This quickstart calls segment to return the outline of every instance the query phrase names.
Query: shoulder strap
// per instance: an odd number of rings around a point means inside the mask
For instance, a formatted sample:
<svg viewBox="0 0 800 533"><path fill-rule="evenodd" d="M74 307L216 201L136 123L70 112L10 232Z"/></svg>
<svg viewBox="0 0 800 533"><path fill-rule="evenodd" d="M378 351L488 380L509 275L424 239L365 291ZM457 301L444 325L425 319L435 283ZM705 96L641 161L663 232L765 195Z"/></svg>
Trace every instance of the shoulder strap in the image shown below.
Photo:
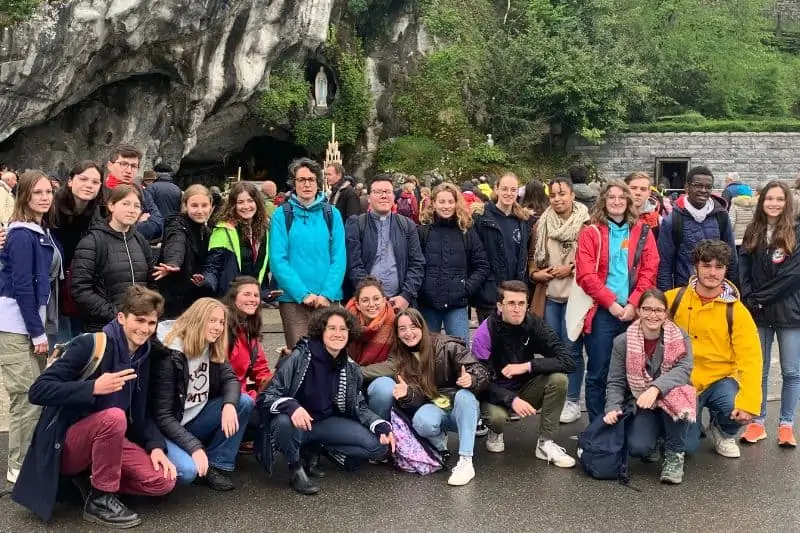
<svg viewBox="0 0 800 533"><path fill-rule="evenodd" d="M595 273L599 273L599 264L602 251L602 234L600 230L596 225L593 224L589 226L596 231L598 235L598 249L595 268Z"/></svg>
<svg viewBox="0 0 800 533"><path fill-rule="evenodd" d="M677 249L680 245L682 237L683 229L683 216L674 208L672 214L672 234L674 245L676 249L675 257L677 258L678 254Z"/></svg>
<svg viewBox="0 0 800 533"><path fill-rule="evenodd" d="M408 230L408 221L409 219L403 215L398 214L394 214L395 217L398 221L400 226L405 234Z"/></svg>
<svg viewBox="0 0 800 533"><path fill-rule="evenodd" d="M358 220L359 236L361 241L363 241L363 237L365 232L367 221L367 214L363 213L358 216Z"/></svg>
<svg viewBox="0 0 800 533"><path fill-rule="evenodd" d="M281 207L283 211L285 220L286 231L288 235L293 222L293 211L290 204L288 202L284 202Z"/></svg>
<svg viewBox="0 0 800 533"><path fill-rule="evenodd" d="M676 313L678 309L684 295L688 287L685 286L680 288L669 310L669 315L671 319L674 319Z"/></svg>
<svg viewBox="0 0 800 533"><path fill-rule="evenodd" d="M90 357L81 372L80 380L85 381L95 373L99 367L104 356L107 344L107 336L104 332L92 333L92 344L93 348Z"/></svg>
<svg viewBox="0 0 800 533"><path fill-rule="evenodd" d="M720 240L724 241L728 230L729 217L726 211L718 211L715 215L718 225L720 236Z"/></svg>
<svg viewBox="0 0 800 533"><path fill-rule="evenodd" d="M629 292L632 292L635 285L639 269L639 265L650 227L648 224L643 224L640 235L638 240L633 259L633 268L629 277Z"/></svg>
<svg viewBox="0 0 800 533"><path fill-rule="evenodd" d="M420 225L419 227L419 231L420 245L424 253L426 243L429 237L430 231L430 225Z"/></svg>
<svg viewBox="0 0 800 533"><path fill-rule="evenodd" d="M728 331L729 338L732 344L733 326L734 306L734 302L728 302L726 309L726 316Z"/></svg>
<svg viewBox="0 0 800 533"><path fill-rule="evenodd" d="M323 216L327 225L330 237L332 238L333 230L333 220L332 209L331 205L327 203L323 205Z"/></svg>

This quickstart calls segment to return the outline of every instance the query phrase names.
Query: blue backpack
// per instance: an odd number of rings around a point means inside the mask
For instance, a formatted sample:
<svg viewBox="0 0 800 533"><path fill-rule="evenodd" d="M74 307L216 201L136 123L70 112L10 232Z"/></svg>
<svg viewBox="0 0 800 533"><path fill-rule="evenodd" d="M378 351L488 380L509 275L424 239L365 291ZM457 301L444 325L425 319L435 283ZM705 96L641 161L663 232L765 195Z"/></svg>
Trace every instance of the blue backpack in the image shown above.
<svg viewBox="0 0 800 533"><path fill-rule="evenodd" d="M626 436L627 426L633 415L626 410L619 418L617 424L609 425L604 422L602 417L597 417L578 437L578 446L577 455L582 466L588 475L596 479L609 480L617 480L623 484L627 484L629 480L628 473L628 450Z"/></svg>

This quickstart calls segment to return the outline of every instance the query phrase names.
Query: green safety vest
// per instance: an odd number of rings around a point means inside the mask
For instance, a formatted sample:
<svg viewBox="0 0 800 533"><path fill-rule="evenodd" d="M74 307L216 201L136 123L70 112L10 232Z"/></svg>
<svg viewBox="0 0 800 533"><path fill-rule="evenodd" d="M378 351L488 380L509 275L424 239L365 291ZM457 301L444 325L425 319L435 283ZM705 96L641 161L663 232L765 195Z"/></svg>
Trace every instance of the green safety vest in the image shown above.
<svg viewBox="0 0 800 533"><path fill-rule="evenodd" d="M216 248L222 248L228 250L233 253L236 259L238 267L241 273L241 249L238 234L235 227L229 223L225 222L221 222L213 229L209 242L209 250ZM265 248L265 259L257 278L261 284L266 276L268 265L269 253L268 246L269 232L265 232L263 245Z"/></svg>

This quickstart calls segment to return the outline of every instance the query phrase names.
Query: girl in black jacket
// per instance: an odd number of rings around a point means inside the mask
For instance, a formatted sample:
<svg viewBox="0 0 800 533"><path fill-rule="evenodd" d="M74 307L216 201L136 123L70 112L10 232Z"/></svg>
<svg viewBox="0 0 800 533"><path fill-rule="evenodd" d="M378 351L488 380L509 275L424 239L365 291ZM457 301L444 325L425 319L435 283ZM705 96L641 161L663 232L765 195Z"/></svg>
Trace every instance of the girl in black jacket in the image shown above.
<svg viewBox="0 0 800 533"><path fill-rule="evenodd" d="M480 239L472 226L472 220L462 196L453 184L443 183L434 189L430 202L420 216L420 220L423 225L419 227L420 242L425 259L425 274L418 298L421 311L431 331L438 332L444 327L447 334L459 337L469 345L469 333L468 298L477 293L489 273L489 264Z"/></svg>
<svg viewBox="0 0 800 533"><path fill-rule="evenodd" d="M743 301L750 311L758 327L763 359L761 412L746 429L741 438L744 442L755 443L767 437L765 426L767 393L773 339L777 334L782 378L781 404L777 443L784 447L797 447L793 429L793 420L800 396L800 281L800 227L794 217L793 194L783 182L771 181L763 188L758 200L752 223L746 229L740 252L740 275Z"/></svg>
<svg viewBox="0 0 800 533"><path fill-rule="evenodd" d="M142 196L139 188L128 185L120 185L111 191L108 200L109 221L99 221L78 244L71 267L72 273L71 293L77 307L84 319L84 329L89 332L97 332L117 316L118 308L127 288L134 284L147 282L154 265L149 244L134 227L142 212Z"/></svg>
<svg viewBox="0 0 800 533"><path fill-rule="evenodd" d="M99 204L98 197L102 185L103 175L102 167L94 161L82 161L75 165L70 171L67 183L56 192L50 222L52 234L63 247L63 261L65 277L61 283L59 309L59 330L55 339L56 343L66 342L83 331L83 320L71 294L72 277L71 264L79 242L88 232L92 221Z"/></svg>
<svg viewBox="0 0 800 533"><path fill-rule="evenodd" d="M203 287L199 277L207 255L210 230L207 225L211 212L213 199L209 191L205 186L196 184L187 188L183 195L181 212L171 216L166 220L161 248L161 259L154 272L154 279L159 281L159 289L165 299L165 318L174 318L181 314L197 299L206 296L211 296L210 289Z"/></svg>
<svg viewBox="0 0 800 533"><path fill-rule="evenodd" d="M197 479L215 490L226 491L235 488L228 474L234 470L235 460L254 402L247 394L241 392L239 383L227 360L226 307L220 302L210 298L200 298L176 320L161 322L156 336L170 352L159 364L154 385L154 407L156 422L167 440L167 455L177 469L179 483L188 484Z"/></svg>

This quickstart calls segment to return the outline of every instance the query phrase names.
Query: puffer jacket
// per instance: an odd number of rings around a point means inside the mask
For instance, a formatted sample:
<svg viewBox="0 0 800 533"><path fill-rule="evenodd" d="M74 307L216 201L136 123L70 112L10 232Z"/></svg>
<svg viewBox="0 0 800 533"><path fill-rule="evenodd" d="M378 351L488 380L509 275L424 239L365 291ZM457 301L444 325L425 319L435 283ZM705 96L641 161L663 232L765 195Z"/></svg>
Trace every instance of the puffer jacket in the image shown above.
<svg viewBox="0 0 800 533"><path fill-rule="evenodd" d="M488 275L490 267L483 246L474 229L470 228L466 234L459 228L455 219L443 220L436 217L433 225L419 227L420 242L425 260L425 273L418 297L419 306L439 310L467 307L469 297L476 293Z"/></svg>
<svg viewBox="0 0 800 533"><path fill-rule="evenodd" d="M165 318L175 318L188 308L198 298L213 295L209 287L199 287L193 283L191 279L192 275L201 273L208 251L210 231L207 225L194 222L185 214L177 214L168 218L165 225L162 243L160 263L179 267L181 271L172 273L158 282L159 289L165 300Z"/></svg>
<svg viewBox="0 0 800 533"><path fill-rule="evenodd" d="M84 319L85 327L88 332L96 332L116 317L119 305L127 288L135 283L146 284L151 278L151 273L154 265L149 244L137 230L131 228L126 234L113 230L107 222L103 222L93 228L79 243L74 256L72 266L72 296Z"/></svg>
<svg viewBox="0 0 800 533"><path fill-rule="evenodd" d="M507 279L507 263L504 250L505 240L498 224L498 209L490 203L483 206L473 216L474 228L481 241L490 265L490 270L485 282L469 301L472 306L478 308L491 308L496 305L497 287L503 282L512 279L528 283L527 270L528 247L533 223L529 220L519 222L520 235L519 252L516 275Z"/></svg>
<svg viewBox="0 0 800 533"><path fill-rule="evenodd" d="M433 334L435 361L434 365L435 383L439 393L452 399L461 388L455 384L460 375L462 365L472 377L472 385L467 389L478 397L489 385L489 375L486 369L474 356L466 346L462 339L443 335ZM397 401L400 407L407 411L414 411L432 399L427 397L419 386L408 382L408 393L406 397Z"/></svg>
<svg viewBox="0 0 800 533"><path fill-rule="evenodd" d="M730 222L724 200L715 196L711 196L716 205L713 211L706 217L702 223L698 223L685 208L685 204L688 200L684 194L676 201L671 215L663 218L658 239L658 253L660 260L656 285L662 291L686 285L694 269L692 258L692 252L698 243L707 239L716 239L723 240L731 246L731 264L728 270L727 278L738 282L738 263L732 226ZM676 217L682 217L683 228L680 240L676 245L673 229ZM725 228L720 228L717 218L728 219Z"/></svg>
<svg viewBox="0 0 800 533"><path fill-rule="evenodd" d="M759 326L787 327L796 328L800 322L800 250L796 250L787 257L783 251L772 247L760 247L752 253L742 248L740 256L740 267L742 300ZM800 224L795 229L796 242L800 244Z"/></svg>
<svg viewBox="0 0 800 533"><path fill-rule="evenodd" d="M735 244L741 246L747 226L753 221L756 207L758 202L757 198L746 196L738 196L733 198L732 203L729 209L729 215L733 228Z"/></svg>

